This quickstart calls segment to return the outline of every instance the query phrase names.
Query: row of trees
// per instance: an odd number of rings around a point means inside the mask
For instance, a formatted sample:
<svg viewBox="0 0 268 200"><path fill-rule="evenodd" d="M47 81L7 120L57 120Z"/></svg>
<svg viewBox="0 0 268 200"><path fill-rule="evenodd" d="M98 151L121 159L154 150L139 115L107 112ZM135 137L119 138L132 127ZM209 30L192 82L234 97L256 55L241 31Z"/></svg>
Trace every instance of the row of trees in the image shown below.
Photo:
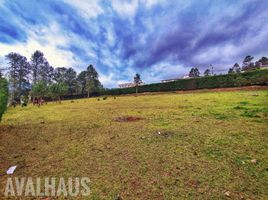
<svg viewBox="0 0 268 200"><path fill-rule="evenodd" d="M85 95L89 96L93 93L97 92L103 88L98 78L98 74L93 65L89 65L86 70L79 73L79 74L72 68L67 68L63 67L57 68L53 68L49 63L42 52L37 49L32 55L29 62L26 57L18 53L9 53L6 57L8 64L5 68L9 83L11 99L15 99L19 98L23 95L27 95L31 92L33 96L42 96L50 94L51 96L56 97L57 93L61 95Z"/></svg>
<svg viewBox="0 0 268 200"><path fill-rule="evenodd" d="M238 63L235 63L228 71L229 74L238 73L240 73L242 71L249 71L259 69L264 66L267 66L268 64L268 59L267 57L263 57L257 61L255 62L253 61L254 57L249 55L244 58L242 67L240 67Z"/></svg>
<svg viewBox="0 0 268 200"><path fill-rule="evenodd" d="M244 58L242 67L240 67L238 63L236 63L232 66L234 67L229 68L228 73L228 74L239 73L242 71L250 71L254 70L259 69L264 66L268 66L268 59L267 57L263 57L257 61L255 62L253 62L254 57L249 55ZM189 73L189 77L193 78L196 77L200 77L200 73L198 68L196 67L193 68L192 67ZM204 72L204 76L207 76L214 75L212 66L209 67L211 68L207 68Z"/></svg>

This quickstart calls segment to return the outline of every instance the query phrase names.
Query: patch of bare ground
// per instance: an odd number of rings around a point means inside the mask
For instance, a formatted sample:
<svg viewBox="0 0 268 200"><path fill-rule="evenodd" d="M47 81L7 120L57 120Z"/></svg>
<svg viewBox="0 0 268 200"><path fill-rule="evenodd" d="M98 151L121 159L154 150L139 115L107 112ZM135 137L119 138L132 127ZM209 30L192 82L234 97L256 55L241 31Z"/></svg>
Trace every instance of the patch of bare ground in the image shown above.
<svg viewBox="0 0 268 200"><path fill-rule="evenodd" d="M133 122L142 120L145 118L139 117L129 116L125 116L123 117L119 117L114 120L116 122Z"/></svg>

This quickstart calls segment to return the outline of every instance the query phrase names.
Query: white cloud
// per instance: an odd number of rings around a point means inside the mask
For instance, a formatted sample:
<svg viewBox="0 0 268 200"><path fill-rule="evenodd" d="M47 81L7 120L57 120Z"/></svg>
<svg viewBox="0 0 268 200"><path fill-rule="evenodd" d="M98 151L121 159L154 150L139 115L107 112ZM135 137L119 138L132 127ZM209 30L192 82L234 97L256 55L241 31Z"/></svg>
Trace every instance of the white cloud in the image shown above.
<svg viewBox="0 0 268 200"><path fill-rule="evenodd" d="M57 23L53 22L48 26L33 27L33 28L29 30L27 34L29 39L25 42L9 44L0 43L0 56L4 56L11 52L16 52L21 54L25 56L30 60L31 55L35 50L39 50L43 52L45 56L51 65L55 67L74 67L83 62L76 57L71 51L59 48L59 46L64 47L68 47L73 39L69 36L65 36L60 28ZM35 30L40 30L37 34Z"/></svg>
<svg viewBox="0 0 268 200"><path fill-rule="evenodd" d="M0 6L3 6L5 2L5 0L0 0Z"/></svg>
<svg viewBox="0 0 268 200"><path fill-rule="evenodd" d="M63 1L70 5L74 7L79 10L80 15L83 17L87 19L94 18L103 13L104 11L101 6L101 1L99 0L75 0L77 1L71 0L65 0Z"/></svg>
<svg viewBox="0 0 268 200"><path fill-rule="evenodd" d="M121 68L113 67L115 68L109 68L104 72L108 74L100 73L100 74L99 78L102 84L106 87L113 88L118 87L119 84L132 82L134 80L132 80L134 76L137 72L133 68L129 67ZM122 77L127 77L125 78ZM128 64L127 65L128 67Z"/></svg>
<svg viewBox="0 0 268 200"><path fill-rule="evenodd" d="M139 1L137 0L132 0L128 1L122 0L112 0L112 6L115 11L122 17L128 17L130 18L136 15L137 10L139 5Z"/></svg>
<svg viewBox="0 0 268 200"><path fill-rule="evenodd" d="M209 47L205 49L202 49L200 52L193 55L193 61L196 63L209 63L213 64L213 62L217 61L219 71L220 70L226 69L229 67L233 65L233 63L237 62L241 64L242 60L246 55L251 54L255 52L254 56L259 58L260 57L267 54L267 50L266 52L259 48L262 44L267 43L268 39L267 38L267 34L268 28L264 28L261 30L256 32L252 31L254 35L249 34L244 37L243 40L241 40L239 45L235 44L231 41L221 45L217 45ZM258 30L258 28L253 27L252 29ZM258 53L258 55L255 54Z"/></svg>
<svg viewBox="0 0 268 200"><path fill-rule="evenodd" d="M112 46L115 44L116 38L114 31L112 27L108 27L110 28L107 28L107 37L108 43L111 47Z"/></svg>
<svg viewBox="0 0 268 200"><path fill-rule="evenodd" d="M148 69L144 70L141 75L142 76L142 80L146 83L156 82L160 82L163 79L176 78L180 78L188 73L189 69L184 67L182 66L184 65L176 64L172 64L167 62L163 62L158 64L157 64Z"/></svg>
<svg viewBox="0 0 268 200"><path fill-rule="evenodd" d="M114 75L112 74L107 75L100 73L99 75L99 79L102 84L106 87L116 87L118 82L116 82L118 81L114 79Z"/></svg>
<svg viewBox="0 0 268 200"><path fill-rule="evenodd" d="M76 61L73 59L74 55L69 51L62 50L58 49L54 46L52 46L48 44L42 44L37 41L30 39L25 43L21 43L12 45L8 44L4 44L0 43L0 55L2 56L6 55L10 52L16 52L21 54L25 56L29 59L30 59L32 53L36 50L41 50L51 65L55 67L65 67L72 66L76 64Z"/></svg>
<svg viewBox="0 0 268 200"><path fill-rule="evenodd" d="M162 4L168 2L165 0L141 0L141 3L145 5L147 7L145 8L150 8L158 4Z"/></svg>

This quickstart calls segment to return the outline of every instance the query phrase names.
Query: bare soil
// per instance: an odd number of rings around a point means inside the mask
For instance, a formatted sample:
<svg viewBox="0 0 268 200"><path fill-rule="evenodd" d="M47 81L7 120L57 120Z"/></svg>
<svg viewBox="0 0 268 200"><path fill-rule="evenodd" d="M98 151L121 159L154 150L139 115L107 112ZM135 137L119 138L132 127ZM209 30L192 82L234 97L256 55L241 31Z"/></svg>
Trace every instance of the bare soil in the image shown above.
<svg viewBox="0 0 268 200"><path fill-rule="evenodd" d="M114 121L119 122L133 122L142 120L144 119L140 117L126 116L124 117L119 117L114 120Z"/></svg>

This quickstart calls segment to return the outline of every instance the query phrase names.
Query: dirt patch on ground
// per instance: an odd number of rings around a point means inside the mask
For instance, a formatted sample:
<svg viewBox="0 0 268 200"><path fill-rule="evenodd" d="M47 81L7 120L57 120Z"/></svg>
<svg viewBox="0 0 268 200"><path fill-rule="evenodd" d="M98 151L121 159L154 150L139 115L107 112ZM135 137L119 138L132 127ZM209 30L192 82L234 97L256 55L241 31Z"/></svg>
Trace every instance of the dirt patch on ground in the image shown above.
<svg viewBox="0 0 268 200"><path fill-rule="evenodd" d="M139 117L130 116L127 116L123 117L119 117L114 120L114 121L119 122L133 122L142 120L145 118Z"/></svg>
<svg viewBox="0 0 268 200"><path fill-rule="evenodd" d="M8 125L0 125L0 134L1 132L5 132L9 131L14 128L14 126Z"/></svg>

